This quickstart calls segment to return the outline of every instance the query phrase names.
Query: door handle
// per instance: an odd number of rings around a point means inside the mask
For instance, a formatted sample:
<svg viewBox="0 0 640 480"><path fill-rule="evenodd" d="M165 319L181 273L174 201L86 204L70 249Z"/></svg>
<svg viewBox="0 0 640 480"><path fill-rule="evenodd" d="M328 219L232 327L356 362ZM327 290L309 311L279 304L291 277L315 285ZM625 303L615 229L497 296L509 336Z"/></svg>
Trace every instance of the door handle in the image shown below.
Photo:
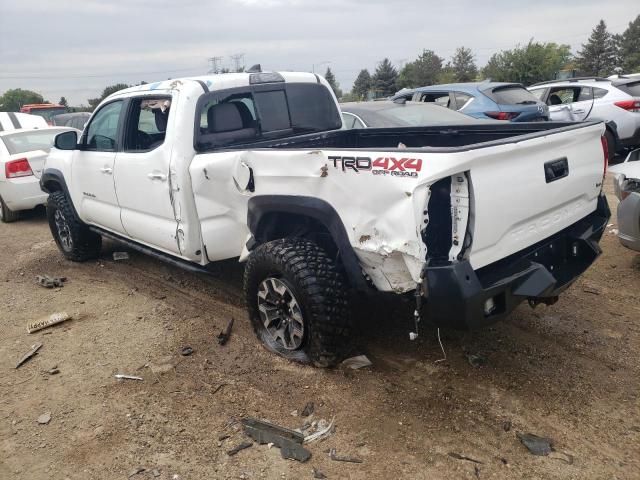
<svg viewBox="0 0 640 480"><path fill-rule="evenodd" d="M572 109L572 112L576 114L581 114L585 112L585 110L581 109Z"/></svg>
<svg viewBox="0 0 640 480"><path fill-rule="evenodd" d="M552 182L568 176L569 174L569 170L568 161L566 157L546 162L544 165L545 178L547 184Z"/></svg>
<svg viewBox="0 0 640 480"><path fill-rule="evenodd" d="M112 168L108 167L104 167L99 169L101 170L100 171L105 174L112 174L113 170Z"/></svg>
<svg viewBox="0 0 640 480"><path fill-rule="evenodd" d="M160 173L150 173L147 175L149 179L154 180L159 180L164 181L167 179L167 175Z"/></svg>

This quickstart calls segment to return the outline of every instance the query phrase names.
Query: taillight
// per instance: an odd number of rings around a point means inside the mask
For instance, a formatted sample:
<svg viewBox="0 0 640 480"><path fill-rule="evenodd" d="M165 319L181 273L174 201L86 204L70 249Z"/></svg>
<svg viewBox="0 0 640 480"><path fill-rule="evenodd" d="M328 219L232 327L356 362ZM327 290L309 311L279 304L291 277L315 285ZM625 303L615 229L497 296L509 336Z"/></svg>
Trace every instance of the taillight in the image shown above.
<svg viewBox="0 0 640 480"><path fill-rule="evenodd" d="M497 120L505 120L507 121L512 119L519 115L519 113L517 112L485 112L485 116L486 115Z"/></svg>
<svg viewBox="0 0 640 480"><path fill-rule="evenodd" d="M603 175L603 179L606 174L609 161L609 154L608 141L605 135L601 136L601 143L603 152L604 164Z"/></svg>
<svg viewBox="0 0 640 480"><path fill-rule="evenodd" d="M5 174L6 178L14 178L28 176L33 175L30 165L27 159L23 158L5 163Z"/></svg>
<svg viewBox="0 0 640 480"><path fill-rule="evenodd" d="M620 108L621 108L630 112L640 113L640 100L636 100L632 99L633 100L627 100L615 102L614 104Z"/></svg>

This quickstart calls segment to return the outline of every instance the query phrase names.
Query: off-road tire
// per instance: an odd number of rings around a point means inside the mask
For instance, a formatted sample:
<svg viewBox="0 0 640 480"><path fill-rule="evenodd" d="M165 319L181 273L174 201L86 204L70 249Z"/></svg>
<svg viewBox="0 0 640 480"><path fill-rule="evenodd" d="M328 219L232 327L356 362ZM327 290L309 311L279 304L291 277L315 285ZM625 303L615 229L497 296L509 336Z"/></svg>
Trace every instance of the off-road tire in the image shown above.
<svg viewBox="0 0 640 480"><path fill-rule="evenodd" d="M48 221L52 235L59 249L67 259L78 262L82 262L99 256L101 248L102 240L101 236L89 230L87 226L78 219L68 198L63 191L56 191L49 195L46 208ZM68 230L66 234L72 242L64 241L55 220L65 224ZM56 212L61 212L57 216Z"/></svg>
<svg viewBox="0 0 640 480"><path fill-rule="evenodd" d="M258 247L251 253L246 265L244 277L244 288L250 319L257 336L268 349L288 359L305 363L310 363L318 367L331 367L337 365L349 351L352 332L352 322L348 306L347 287L340 269L316 243L302 238L287 238L269 242ZM304 323L304 336L301 344L296 350L288 350L279 345L268 332L261 319L258 307L258 291L261 283L268 278L277 278L288 286L300 306Z"/></svg>
<svg viewBox="0 0 640 480"><path fill-rule="evenodd" d="M0 220L4 223L9 223L13 222L17 220L19 215L18 212L10 210L1 197L0 198Z"/></svg>

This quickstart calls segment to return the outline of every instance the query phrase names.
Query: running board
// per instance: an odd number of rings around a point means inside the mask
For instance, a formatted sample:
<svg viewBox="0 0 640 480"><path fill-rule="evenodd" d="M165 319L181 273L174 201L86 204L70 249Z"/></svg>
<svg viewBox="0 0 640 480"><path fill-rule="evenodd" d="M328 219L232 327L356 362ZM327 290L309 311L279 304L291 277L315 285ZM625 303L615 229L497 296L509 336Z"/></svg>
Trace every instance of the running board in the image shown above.
<svg viewBox="0 0 640 480"><path fill-rule="evenodd" d="M130 248L137 251L188 271L196 273L211 274L207 267L174 257L173 256L125 238L113 233L94 226L89 226L89 230L109 239L125 245Z"/></svg>

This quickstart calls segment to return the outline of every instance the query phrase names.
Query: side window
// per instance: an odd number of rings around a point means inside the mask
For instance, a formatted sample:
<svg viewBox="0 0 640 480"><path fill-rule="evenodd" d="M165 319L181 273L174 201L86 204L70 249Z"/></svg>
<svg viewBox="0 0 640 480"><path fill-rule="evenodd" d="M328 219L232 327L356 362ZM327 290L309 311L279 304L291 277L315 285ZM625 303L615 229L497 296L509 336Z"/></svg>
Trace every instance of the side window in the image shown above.
<svg viewBox="0 0 640 480"><path fill-rule="evenodd" d="M438 93L434 93L426 92L422 94L422 98L421 96L420 101L428 103L433 103L440 106L447 108L455 109L454 102L451 101L450 97L448 92Z"/></svg>
<svg viewBox="0 0 640 480"><path fill-rule="evenodd" d="M343 112L342 117L343 115L343 128L346 129L353 129L356 118L354 115L347 113Z"/></svg>
<svg viewBox="0 0 640 480"><path fill-rule="evenodd" d="M593 90L593 98L596 99L603 98L608 92L608 90L596 87L594 87Z"/></svg>
<svg viewBox="0 0 640 480"><path fill-rule="evenodd" d="M577 101L589 101L593 100L593 91L591 87L581 87L579 95Z"/></svg>
<svg viewBox="0 0 640 480"><path fill-rule="evenodd" d="M144 97L132 99L130 106L126 124L125 151L132 152L142 152L152 150L163 144L165 139L171 104L171 97Z"/></svg>
<svg viewBox="0 0 640 480"><path fill-rule="evenodd" d="M120 100L109 103L100 109L93 118L88 127L85 144L85 150L102 151L116 151L118 127L123 102Z"/></svg>
<svg viewBox="0 0 640 480"><path fill-rule="evenodd" d="M544 95L547 90L546 88L541 88L539 89L534 89L530 90L530 93L540 100L544 97Z"/></svg>
<svg viewBox="0 0 640 480"><path fill-rule="evenodd" d="M461 92L454 92L454 96L456 101L456 106L457 110L461 109L469 103L473 98L472 96Z"/></svg>
<svg viewBox="0 0 640 480"><path fill-rule="evenodd" d="M580 92L580 88L561 87L557 88L552 88L547 103L551 105L569 104L577 101Z"/></svg>

